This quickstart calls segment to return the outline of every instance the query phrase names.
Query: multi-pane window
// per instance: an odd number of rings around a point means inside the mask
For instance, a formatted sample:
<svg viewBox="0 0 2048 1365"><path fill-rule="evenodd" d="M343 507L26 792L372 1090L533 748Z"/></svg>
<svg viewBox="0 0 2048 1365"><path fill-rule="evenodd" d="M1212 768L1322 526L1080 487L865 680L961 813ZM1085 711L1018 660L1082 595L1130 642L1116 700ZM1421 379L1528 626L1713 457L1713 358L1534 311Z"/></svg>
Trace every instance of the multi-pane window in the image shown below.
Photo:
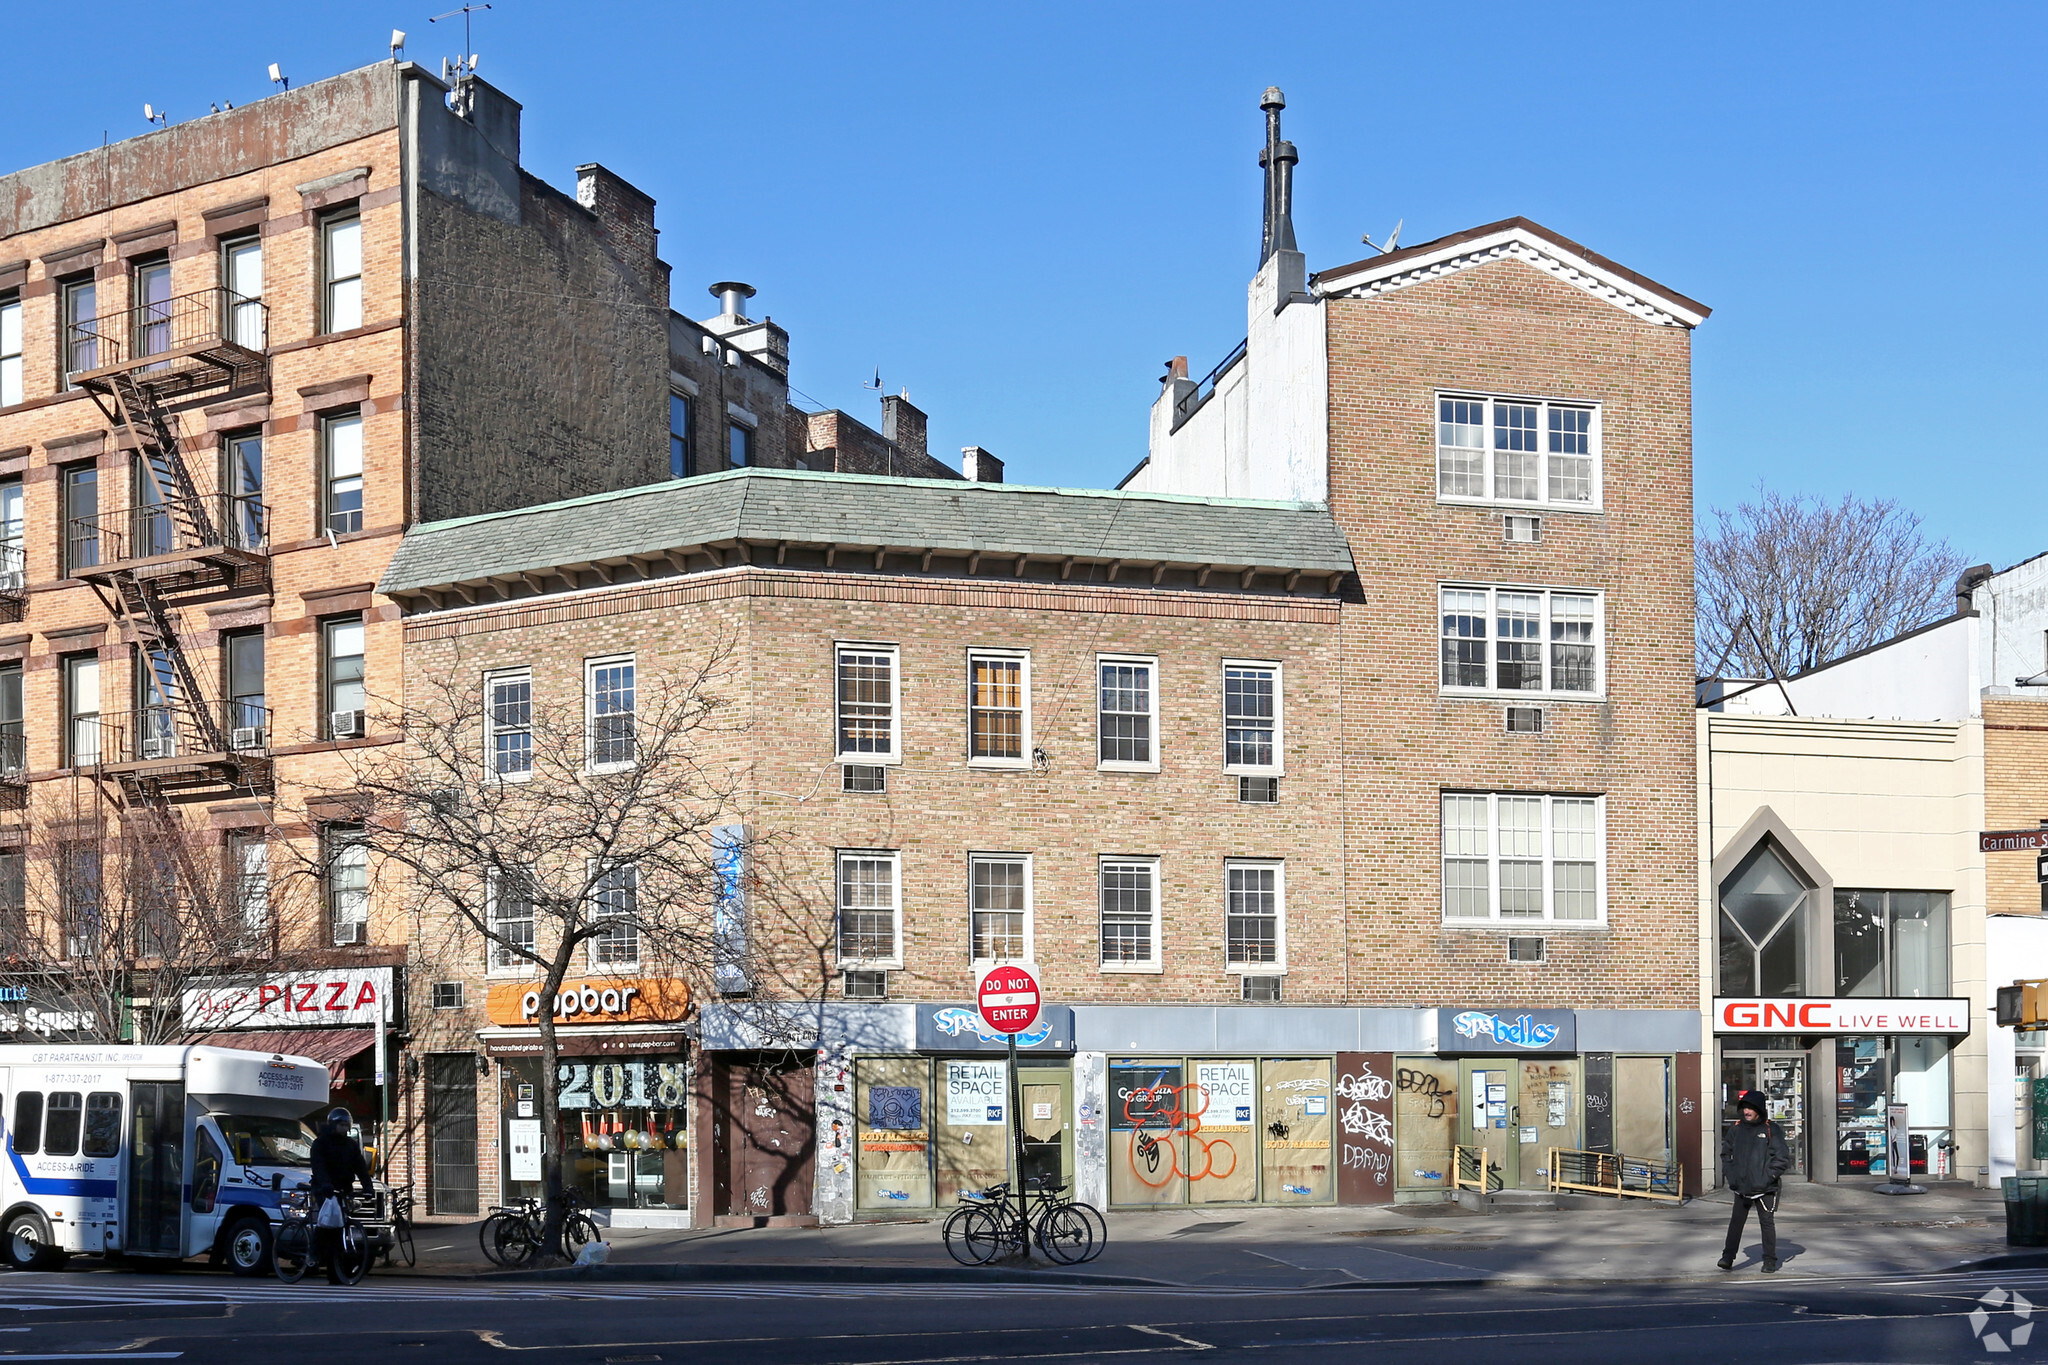
<svg viewBox="0 0 2048 1365"><path fill-rule="evenodd" d="M26 898L26 855L20 847L0 848L0 935L4 935L7 941L26 945L29 931Z"/></svg>
<svg viewBox="0 0 2048 1365"><path fill-rule="evenodd" d="M970 916L973 960L980 962L1028 960L1030 952L1031 863L1029 857L1012 855L997 856L977 855L970 858Z"/></svg>
<svg viewBox="0 0 2048 1365"><path fill-rule="evenodd" d="M640 927L637 917L638 867L630 863L621 863L600 869L593 880L591 918L598 931L590 940L590 961L593 966L638 964L640 954Z"/></svg>
<svg viewBox="0 0 2048 1365"><path fill-rule="evenodd" d="M334 943L339 945L367 942L368 902L368 848L361 825L334 824L323 827L325 883L328 917Z"/></svg>
<svg viewBox="0 0 2048 1365"><path fill-rule="evenodd" d="M323 678L328 739L359 738L363 736L366 695L365 672L365 627L361 617L348 617L323 622Z"/></svg>
<svg viewBox="0 0 2048 1365"><path fill-rule="evenodd" d="M226 327L228 338L236 344L252 351L262 351L268 346L262 301L264 288L261 237L249 236L225 242L222 246L222 279L228 294L226 301Z"/></svg>
<svg viewBox="0 0 2048 1365"><path fill-rule="evenodd" d="M686 395L672 390L669 401L670 463L672 477L685 477L691 473L692 400Z"/></svg>
<svg viewBox="0 0 2048 1365"><path fill-rule="evenodd" d="M1594 509L1600 502L1598 410L1592 406L1483 396L1439 395L1438 400L1437 464L1438 494L1441 499L1538 504L1570 509Z"/></svg>
<svg viewBox="0 0 2048 1365"><path fill-rule="evenodd" d="M99 332L93 324L97 321L97 288L93 277L88 276L60 283L60 322L63 328L60 347L63 364L63 388L74 388L73 375L97 368L100 363Z"/></svg>
<svg viewBox="0 0 2048 1365"><path fill-rule="evenodd" d="M321 427L324 452L324 528L335 535L362 531L364 523L364 454L363 421L359 412L325 419Z"/></svg>
<svg viewBox="0 0 2048 1365"><path fill-rule="evenodd" d="M862 964L885 966L900 964L899 858L895 852L840 852L837 862L837 897L836 954L839 965Z"/></svg>
<svg viewBox="0 0 2048 1365"><path fill-rule="evenodd" d="M55 861L58 897L67 957L77 959L94 957L100 951L105 930L101 856L99 845L88 841L60 843Z"/></svg>
<svg viewBox="0 0 2048 1365"><path fill-rule="evenodd" d="M363 326L363 256L360 218L352 215L327 219L322 225L323 331L330 333L350 330Z"/></svg>
<svg viewBox="0 0 2048 1365"><path fill-rule="evenodd" d="M1440 685L1444 688L1593 696L1601 691L1602 601L1598 593L1478 586L1440 587Z"/></svg>
<svg viewBox="0 0 2048 1365"><path fill-rule="evenodd" d="M1098 660L1098 762L1105 767L1123 767L1156 770L1159 764L1156 743L1157 716L1156 659L1107 657Z"/></svg>
<svg viewBox="0 0 2048 1365"><path fill-rule="evenodd" d="M266 840L261 833L237 833L229 836L226 847L227 862L238 926L250 943L259 942L268 935L270 907L270 882Z"/></svg>
<svg viewBox="0 0 2048 1365"><path fill-rule="evenodd" d="M17 296L0 297L0 407L24 402L22 303Z"/></svg>
<svg viewBox="0 0 2048 1365"><path fill-rule="evenodd" d="M969 657L969 699L970 761L1012 765L1025 763L1029 745L1029 656L1011 653L971 653Z"/></svg>
<svg viewBox="0 0 2048 1365"><path fill-rule="evenodd" d="M531 882L525 872L503 871L491 877L490 892L489 921L492 932L488 953L489 966L493 968L517 967L530 961L518 950L533 951L536 947L534 907Z"/></svg>
<svg viewBox="0 0 2048 1365"><path fill-rule="evenodd" d="M603 769L627 766L636 760L636 664L632 658L587 661L586 666L586 702L591 768Z"/></svg>
<svg viewBox="0 0 2048 1365"><path fill-rule="evenodd" d="M88 766L99 762L101 755L101 723L100 662L96 654L80 654L66 657L63 662L64 699L66 720L64 741L66 766Z"/></svg>
<svg viewBox="0 0 2048 1365"><path fill-rule="evenodd" d="M1100 960L1105 969L1152 969L1160 965L1159 860L1146 858L1104 857L1098 863Z"/></svg>
<svg viewBox="0 0 2048 1365"><path fill-rule="evenodd" d="M755 463L755 428L740 422L730 422L729 427L729 454L731 466L735 468L749 467Z"/></svg>
<svg viewBox="0 0 2048 1365"><path fill-rule="evenodd" d="M134 356L161 355L171 347L171 272L168 260L159 259L135 266L131 276L131 341Z"/></svg>
<svg viewBox="0 0 2048 1365"><path fill-rule="evenodd" d="M1226 963L1232 967L1284 967L1284 866L1277 862L1232 861L1226 864Z"/></svg>
<svg viewBox="0 0 2048 1365"><path fill-rule="evenodd" d="M1588 924L1603 918L1604 811L1599 797L1509 793L1445 793L1442 798L1443 913L1446 921L1539 921Z"/></svg>
<svg viewBox="0 0 2048 1365"><path fill-rule="evenodd" d="M61 529L61 547L66 574L100 564L99 490L98 471L94 465L84 464L65 467L62 472L64 525Z"/></svg>
<svg viewBox="0 0 2048 1365"><path fill-rule="evenodd" d="M532 678L528 671L492 675L486 681L486 721L490 770L495 777L504 780L520 780L530 775L533 762L532 720Z"/></svg>
<svg viewBox="0 0 2048 1365"><path fill-rule="evenodd" d="M835 650L836 726L836 748L841 760L869 764L895 762L899 756L896 719L897 703L898 650L893 646L841 645Z"/></svg>
<svg viewBox="0 0 2048 1365"><path fill-rule="evenodd" d="M1223 671L1224 729L1224 763L1227 771L1277 772L1282 766L1281 727L1281 667L1274 663L1226 662Z"/></svg>

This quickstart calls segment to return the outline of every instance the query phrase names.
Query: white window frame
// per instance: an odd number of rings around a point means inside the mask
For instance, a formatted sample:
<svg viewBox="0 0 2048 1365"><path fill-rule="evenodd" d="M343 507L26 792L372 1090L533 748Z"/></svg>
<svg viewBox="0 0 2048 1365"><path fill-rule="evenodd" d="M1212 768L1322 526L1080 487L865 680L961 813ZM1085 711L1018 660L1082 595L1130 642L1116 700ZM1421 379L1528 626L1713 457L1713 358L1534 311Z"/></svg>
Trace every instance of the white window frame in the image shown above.
<svg viewBox="0 0 2048 1365"><path fill-rule="evenodd" d="M1103 771L1158 773L1161 769L1160 698L1160 671L1157 656L1125 654L1098 654L1096 661L1095 687L1096 731L1096 766ZM1104 738L1102 695L1102 674L1104 669L1113 666L1133 666L1148 669L1148 688L1149 708L1147 712L1150 760L1111 760L1102 757ZM1120 712L1116 714L1141 714Z"/></svg>
<svg viewBox="0 0 2048 1365"><path fill-rule="evenodd" d="M638 763L637 723L638 713L638 676L636 655L630 653L589 658L584 661L585 741L585 769L593 774L626 771ZM628 665L634 668L634 709L631 714L634 724L633 741L634 757L623 760L615 760L601 763L596 760L597 687L596 676L599 669Z"/></svg>
<svg viewBox="0 0 2048 1365"><path fill-rule="evenodd" d="M366 259L362 217L357 208L338 211L321 219L319 224L320 276L320 329L322 336L357 330L367 324L367 315L363 273ZM335 248L336 234L352 227L354 231L356 254L354 273L345 273ZM352 298L354 319L347 318L348 307L340 306L345 297ZM351 284L355 287L351 296L345 287Z"/></svg>
<svg viewBox="0 0 2048 1365"><path fill-rule="evenodd" d="M495 977L521 977L531 975L536 969L536 964L505 949L496 940L486 940L486 974ZM486 922L495 934L500 924L500 888L503 872L494 870L486 873ZM533 911L528 918L532 924L533 946L538 944L539 915Z"/></svg>
<svg viewBox="0 0 2048 1365"><path fill-rule="evenodd" d="M1163 974L1163 923L1161 858L1151 855L1105 855L1097 857L1095 885L1097 904L1098 971L1109 974ZM1105 928L1103 876L1112 867L1143 867L1148 870L1151 886L1150 958L1131 960L1109 960L1106 955L1107 934Z"/></svg>
<svg viewBox="0 0 2048 1365"><path fill-rule="evenodd" d="M1287 914L1286 867L1284 859L1260 858L1230 858L1225 860L1223 882L1223 946L1226 972L1235 975L1285 975L1287 971ZM1275 876L1275 959L1271 962L1254 963L1230 961L1229 944L1229 872L1237 868L1273 869Z"/></svg>
<svg viewBox="0 0 2048 1365"><path fill-rule="evenodd" d="M22 301L18 293L0 299L0 406L10 406L24 402L24 345Z"/></svg>
<svg viewBox="0 0 2048 1365"><path fill-rule="evenodd" d="M1034 747L1031 656L1029 650L1001 648L970 648L966 655L965 678L967 717L965 740L968 767L1019 770L1031 768ZM974 667L977 660L997 660L1018 662L1021 715L1020 720L1021 729L1019 754L1016 758L994 757L978 757L974 755L974 716L976 711L974 691Z"/></svg>
<svg viewBox="0 0 2048 1365"><path fill-rule="evenodd" d="M592 859L589 868L591 906L588 917L593 926L607 920L621 917L599 911L599 878L623 868L633 872L632 892L635 908L631 917L637 916L637 903L642 891L637 864L629 860L620 860L607 863ZM585 942L585 954L590 969L600 971L641 966L645 952L644 935L636 921L632 926L634 934L632 958L599 959L599 943L610 931L593 935Z"/></svg>
<svg viewBox="0 0 2048 1365"><path fill-rule="evenodd" d="M977 971L1002 962L1018 962L1029 963L1035 961L1035 876L1033 855L1027 853L982 851L970 853L968 861L968 905L969 953L971 964ZM1022 956L1015 958L986 958L975 956L974 868L982 863L1022 863L1024 873L1023 943ZM1007 913L999 910L983 913Z"/></svg>
<svg viewBox="0 0 2048 1365"><path fill-rule="evenodd" d="M1600 402L1578 401L1445 389L1434 392L1430 414L1433 462L1431 477L1439 504L1545 510L1564 513L1600 513L1604 508L1603 406ZM1495 496L1494 440L1496 403L1538 407L1538 496L1532 500ZM1443 451L1456 448L1443 445L1441 426L1442 403L1448 400L1484 403L1482 427L1484 433L1480 473L1484 494L1479 496L1446 493L1443 479ZM1579 501L1554 498L1550 486L1549 413L1552 408L1591 412L1587 443L1592 468L1590 501Z"/></svg>
<svg viewBox="0 0 2048 1365"><path fill-rule="evenodd" d="M1502 792L1445 788L1439 794L1439 904L1441 923L1446 927L1494 927L1541 926L1547 929L1604 929L1608 919L1608 849L1605 796L1585 793ZM1503 799L1542 799L1542 914L1538 916L1501 916L1501 851L1499 801ZM1484 916L1451 914L1445 803L1453 798L1486 800L1486 828L1488 913ZM1593 918L1559 918L1556 912L1557 803L1589 801L1593 803L1595 851L1595 914Z"/></svg>
<svg viewBox="0 0 2048 1365"><path fill-rule="evenodd" d="M1285 728L1285 701L1284 668L1281 662L1273 660L1227 658L1222 660L1216 677L1219 685L1219 739L1224 773L1233 775L1284 776ZM1229 760L1229 726L1227 674L1231 668L1265 669L1272 671L1274 701L1272 763L1268 765L1232 764Z"/></svg>
<svg viewBox="0 0 2048 1365"><path fill-rule="evenodd" d="M533 674L530 668L523 666L487 672L483 678L483 750L488 779L500 783L524 782L531 779L533 754L532 741ZM524 682L528 685L528 724L523 728L528 737L528 766L524 771L508 773L498 772L496 740L501 732L516 732L523 727L500 727L497 720L494 693L498 684Z"/></svg>
<svg viewBox="0 0 2048 1365"><path fill-rule="evenodd" d="M834 881L834 960L838 970L901 970L903 965L903 895L901 851L877 849L840 849L835 852ZM891 867L892 904L891 908L893 953L884 958L842 956L841 916L845 911L842 888L846 864L850 861L886 861Z"/></svg>
<svg viewBox="0 0 2048 1365"><path fill-rule="evenodd" d="M832 741L836 762L843 765L892 766L902 762L903 689L900 647L892 644L839 641L834 646L831 682L833 729ZM856 751L842 748L846 717L842 713L841 674L845 659L848 654L865 654L885 656L889 659L889 744L885 751Z"/></svg>
<svg viewBox="0 0 2048 1365"><path fill-rule="evenodd" d="M1438 584L1438 605L1435 617L1436 643L1436 675L1439 695L1565 702L1603 702L1606 698L1607 642L1605 636L1605 592L1589 588L1445 581ZM1506 689L1498 686L1498 598L1502 594L1538 595L1542 600L1538 628L1543 686L1538 689ZM1485 593L1487 600L1485 646L1486 685L1477 687L1448 684L1443 681L1443 627L1445 594L1449 592ZM1552 599L1560 596L1593 598L1594 685L1591 691L1558 691L1553 684Z"/></svg>

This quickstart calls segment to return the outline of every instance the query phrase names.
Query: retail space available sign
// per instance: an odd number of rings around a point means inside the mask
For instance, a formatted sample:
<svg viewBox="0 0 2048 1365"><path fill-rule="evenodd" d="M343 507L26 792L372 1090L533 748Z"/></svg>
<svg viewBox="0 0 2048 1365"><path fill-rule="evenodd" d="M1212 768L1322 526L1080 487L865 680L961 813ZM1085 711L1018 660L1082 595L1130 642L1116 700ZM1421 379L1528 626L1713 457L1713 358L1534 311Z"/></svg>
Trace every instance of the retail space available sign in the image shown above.
<svg viewBox="0 0 2048 1365"><path fill-rule="evenodd" d="M288 973L272 977L201 979L183 991L180 1002L185 1026L196 1029L240 1029L298 1027L373 1026L380 1020L388 1024L394 1020L394 968L386 967Z"/></svg>
<svg viewBox="0 0 2048 1365"><path fill-rule="evenodd" d="M950 1060L945 1063L946 1088L945 1103L945 1123L949 1126L1000 1125L1004 1123L1007 1098L1007 1062L991 1060Z"/></svg>
<svg viewBox="0 0 2048 1365"><path fill-rule="evenodd" d="M1876 1035L1961 1035L1971 1033L1971 1005L1967 998L1800 998L1716 997L1712 1003L1713 1032L1720 1035L1765 1034Z"/></svg>

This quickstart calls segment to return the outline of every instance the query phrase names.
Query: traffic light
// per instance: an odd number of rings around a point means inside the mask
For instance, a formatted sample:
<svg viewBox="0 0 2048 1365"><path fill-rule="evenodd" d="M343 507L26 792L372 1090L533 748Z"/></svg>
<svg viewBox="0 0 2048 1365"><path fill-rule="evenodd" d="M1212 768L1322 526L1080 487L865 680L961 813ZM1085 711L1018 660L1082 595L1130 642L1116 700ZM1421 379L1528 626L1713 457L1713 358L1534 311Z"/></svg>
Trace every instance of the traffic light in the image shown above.
<svg viewBox="0 0 2048 1365"><path fill-rule="evenodd" d="M2048 1029L2048 980L2019 981L2010 986L1998 988L1996 992L1996 1021L1999 1026L2023 1029Z"/></svg>

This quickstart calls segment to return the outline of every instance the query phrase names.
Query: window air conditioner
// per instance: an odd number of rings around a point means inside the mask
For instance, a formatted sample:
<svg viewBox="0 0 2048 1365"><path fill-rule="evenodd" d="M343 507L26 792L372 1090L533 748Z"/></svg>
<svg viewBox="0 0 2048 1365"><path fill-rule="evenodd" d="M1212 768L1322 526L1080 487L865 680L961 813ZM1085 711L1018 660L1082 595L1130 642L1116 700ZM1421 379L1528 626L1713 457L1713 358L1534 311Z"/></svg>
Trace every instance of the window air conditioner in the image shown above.
<svg viewBox="0 0 2048 1365"><path fill-rule="evenodd" d="M230 747L235 751L259 750L267 746L263 726L240 726L231 728Z"/></svg>
<svg viewBox="0 0 2048 1365"><path fill-rule="evenodd" d="M175 755L175 739L167 736L146 737L141 741L139 757L145 760L167 758Z"/></svg>
<svg viewBox="0 0 2048 1365"><path fill-rule="evenodd" d="M366 942L367 924L363 921L352 921L334 925L334 943L338 946L360 945Z"/></svg>
<svg viewBox="0 0 2048 1365"><path fill-rule="evenodd" d="M331 712L329 720L330 739L362 738L364 731L364 712L359 710Z"/></svg>

